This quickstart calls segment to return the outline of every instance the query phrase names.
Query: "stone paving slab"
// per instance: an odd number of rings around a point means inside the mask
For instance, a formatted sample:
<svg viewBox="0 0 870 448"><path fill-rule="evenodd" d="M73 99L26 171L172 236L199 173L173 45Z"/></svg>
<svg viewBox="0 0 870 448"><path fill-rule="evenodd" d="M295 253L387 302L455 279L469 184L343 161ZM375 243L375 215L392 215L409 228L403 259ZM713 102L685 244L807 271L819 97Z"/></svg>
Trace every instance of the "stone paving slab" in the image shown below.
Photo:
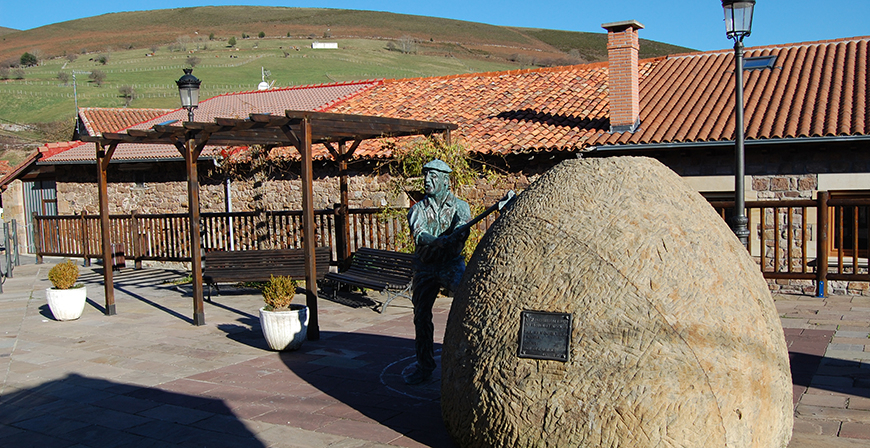
<svg viewBox="0 0 870 448"><path fill-rule="evenodd" d="M422 386L405 386L401 375L413 366L413 328L409 303L400 298L382 315L370 308L381 297L349 295L337 302L319 300L320 341L307 341L299 351L284 353L269 352L260 333L257 311L262 302L256 290L224 286L206 307L206 326L192 326L191 288L170 283L187 274L180 270L150 268L140 271L125 269L115 274L116 316L104 316L104 298L99 267L82 269L90 300L81 319L69 322L55 322L44 301L49 264L18 266L0 294L0 446L71 446L348 447L453 447L440 418L440 371ZM825 300L811 296L775 296L790 354L796 418L791 448L870 446L870 363L868 359L870 302L867 298L840 296ZM436 342L442 338L451 300L442 297L435 305Z"/></svg>

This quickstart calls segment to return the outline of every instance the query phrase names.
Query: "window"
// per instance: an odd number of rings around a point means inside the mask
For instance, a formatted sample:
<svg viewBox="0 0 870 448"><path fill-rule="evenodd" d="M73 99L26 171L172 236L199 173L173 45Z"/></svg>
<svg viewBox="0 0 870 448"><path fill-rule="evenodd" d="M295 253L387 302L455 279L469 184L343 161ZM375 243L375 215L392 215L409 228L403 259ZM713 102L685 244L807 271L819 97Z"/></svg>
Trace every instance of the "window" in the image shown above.
<svg viewBox="0 0 870 448"><path fill-rule="evenodd" d="M857 248L857 257L868 257L868 235L870 235L870 227L868 227L868 218L870 206L866 205L860 205L848 204L829 207L829 239L831 255L836 256L841 252L844 257L854 256ZM835 193L831 192L831 199L870 199L870 192L845 192Z"/></svg>
<svg viewBox="0 0 870 448"><path fill-rule="evenodd" d="M775 55L766 56L745 58L743 62L743 70L754 70L773 69L776 59Z"/></svg>

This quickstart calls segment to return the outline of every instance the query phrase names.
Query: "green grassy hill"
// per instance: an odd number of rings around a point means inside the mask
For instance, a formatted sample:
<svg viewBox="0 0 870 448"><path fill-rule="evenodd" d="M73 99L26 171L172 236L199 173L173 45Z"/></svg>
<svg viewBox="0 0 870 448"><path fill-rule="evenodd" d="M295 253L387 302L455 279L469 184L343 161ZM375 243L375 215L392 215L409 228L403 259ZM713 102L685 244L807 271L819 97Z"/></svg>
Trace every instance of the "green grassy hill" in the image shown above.
<svg viewBox="0 0 870 448"><path fill-rule="evenodd" d="M381 78L407 78L593 62L606 59L606 34L503 27L445 19L378 12L326 9L224 6L117 13L59 23L24 31L0 29L0 142L18 132L3 123L58 123L47 128L72 127L77 99L79 107L123 107L127 104L119 89L133 88L134 97L129 107L150 108L178 107L176 80L191 57L199 59L194 72L202 82L202 99L229 92L254 90L261 79L261 68L269 71L276 87ZM644 40L641 45L642 57L684 52L689 49ZM39 65L25 68L13 67L25 51L40 57ZM312 50L311 43L318 40L338 43L339 50ZM102 72L104 79L99 85L90 78L94 72ZM27 142L40 140L28 133Z"/></svg>

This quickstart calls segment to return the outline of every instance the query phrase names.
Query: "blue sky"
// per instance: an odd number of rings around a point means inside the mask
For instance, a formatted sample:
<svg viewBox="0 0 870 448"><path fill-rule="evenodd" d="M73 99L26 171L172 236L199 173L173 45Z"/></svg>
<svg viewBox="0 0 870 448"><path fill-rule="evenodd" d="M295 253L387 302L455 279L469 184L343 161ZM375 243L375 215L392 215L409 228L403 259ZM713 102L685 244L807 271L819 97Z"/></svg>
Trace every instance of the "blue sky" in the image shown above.
<svg viewBox="0 0 870 448"><path fill-rule="evenodd" d="M384 0L271 2L239 0L184 1L150 0L89 0L82 2L51 0L32 1L2 0L0 4L0 26L23 30L64 21L116 12L212 5L253 5L374 10L456 19L497 25L577 31L602 32L600 24L631 19L641 22L646 28L639 33L642 38L703 50L732 48L732 43L725 38L721 0L663 0L658 2L646 0L559 0L543 2L508 0L487 1L451 0L421 2L410 0ZM757 0L752 35L745 40L745 46L765 45L870 35L870 0Z"/></svg>

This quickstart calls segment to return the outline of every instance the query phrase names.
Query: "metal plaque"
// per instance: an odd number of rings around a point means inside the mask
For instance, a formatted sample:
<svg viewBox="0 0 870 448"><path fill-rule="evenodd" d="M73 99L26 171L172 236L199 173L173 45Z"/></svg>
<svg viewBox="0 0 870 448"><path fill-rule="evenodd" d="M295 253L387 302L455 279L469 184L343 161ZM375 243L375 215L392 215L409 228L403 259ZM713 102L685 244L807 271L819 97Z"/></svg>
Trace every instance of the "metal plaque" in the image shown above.
<svg viewBox="0 0 870 448"><path fill-rule="evenodd" d="M567 362L569 358L572 323L572 315L568 313L563 313L532 311L522 311L519 342L519 357L552 360Z"/></svg>

